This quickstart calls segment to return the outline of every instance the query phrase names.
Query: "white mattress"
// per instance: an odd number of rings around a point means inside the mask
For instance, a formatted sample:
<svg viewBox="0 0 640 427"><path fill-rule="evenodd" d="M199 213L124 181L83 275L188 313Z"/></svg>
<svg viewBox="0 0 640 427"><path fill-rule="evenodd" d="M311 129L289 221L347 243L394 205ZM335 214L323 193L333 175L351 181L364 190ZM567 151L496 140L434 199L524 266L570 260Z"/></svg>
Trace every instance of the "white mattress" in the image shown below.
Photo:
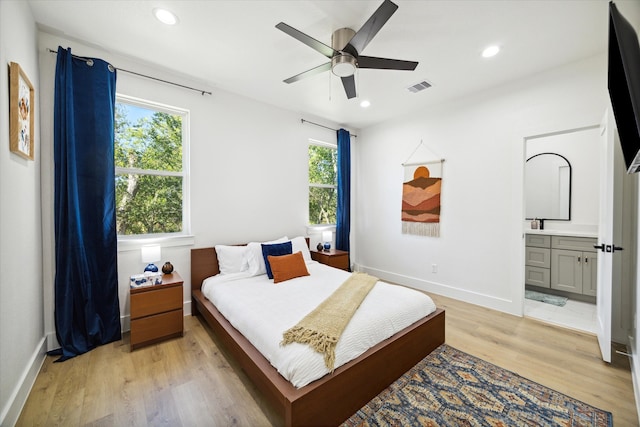
<svg viewBox="0 0 640 427"><path fill-rule="evenodd" d="M296 324L330 295L349 277L351 273L311 261L306 263L310 275L275 284L265 274L253 276L246 272L210 277L203 282L202 292L229 321L239 331L264 355L283 377L299 388L329 373L322 356L307 345L295 343L280 347L283 332ZM359 356L371 347L436 310L435 304L428 296L415 290L379 281L365 299L346 328L336 347L336 368Z"/></svg>

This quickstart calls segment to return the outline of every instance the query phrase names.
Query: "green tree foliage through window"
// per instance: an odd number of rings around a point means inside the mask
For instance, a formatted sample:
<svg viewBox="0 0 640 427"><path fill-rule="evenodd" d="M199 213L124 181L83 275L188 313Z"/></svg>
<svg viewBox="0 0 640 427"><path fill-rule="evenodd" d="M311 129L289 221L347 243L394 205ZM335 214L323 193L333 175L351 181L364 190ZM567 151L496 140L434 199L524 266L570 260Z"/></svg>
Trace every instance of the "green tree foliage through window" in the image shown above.
<svg viewBox="0 0 640 427"><path fill-rule="evenodd" d="M325 145L318 145L310 144L308 149L309 157L309 222L312 224L336 224L337 197L337 151L336 147Z"/></svg>
<svg viewBox="0 0 640 427"><path fill-rule="evenodd" d="M183 232L183 163L182 116L162 112L118 102L116 106L115 119L116 208L116 222L118 235L129 235Z"/></svg>

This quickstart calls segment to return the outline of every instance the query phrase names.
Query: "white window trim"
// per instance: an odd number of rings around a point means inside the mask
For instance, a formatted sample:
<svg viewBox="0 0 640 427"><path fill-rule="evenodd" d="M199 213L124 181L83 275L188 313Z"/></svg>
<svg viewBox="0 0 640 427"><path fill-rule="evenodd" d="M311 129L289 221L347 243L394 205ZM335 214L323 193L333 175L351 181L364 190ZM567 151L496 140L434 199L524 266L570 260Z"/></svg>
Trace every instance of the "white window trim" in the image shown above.
<svg viewBox="0 0 640 427"><path fill-rule="evenodd" d="M144 244L160 243L164 246L175 246L194 245L195 239L191 232L190 194L190 110L116 93L116 102L133 105L138 107L152 109L169 114L180 115L182 119L182 172L161 171L133 168L115 168L115 172L123 174L129 173L144 174L160 176L182 176L182 231L173 233L161 233L149 235L117 235L118 251L137 250Z"/></svg>

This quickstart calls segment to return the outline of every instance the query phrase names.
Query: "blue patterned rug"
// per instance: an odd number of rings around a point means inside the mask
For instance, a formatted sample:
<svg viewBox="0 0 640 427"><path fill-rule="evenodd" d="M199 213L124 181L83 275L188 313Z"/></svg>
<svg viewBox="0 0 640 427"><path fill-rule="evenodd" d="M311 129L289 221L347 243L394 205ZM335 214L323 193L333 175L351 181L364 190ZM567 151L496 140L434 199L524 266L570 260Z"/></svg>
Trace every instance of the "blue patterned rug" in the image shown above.
<svg viewBox="0 0 640 427"><path fill-rule="evenodd" d="M524 378L516 374L443 344L372 400L344 423L342 427L367 426L517 426L612 427L612 414L589 405Z"/></svg>

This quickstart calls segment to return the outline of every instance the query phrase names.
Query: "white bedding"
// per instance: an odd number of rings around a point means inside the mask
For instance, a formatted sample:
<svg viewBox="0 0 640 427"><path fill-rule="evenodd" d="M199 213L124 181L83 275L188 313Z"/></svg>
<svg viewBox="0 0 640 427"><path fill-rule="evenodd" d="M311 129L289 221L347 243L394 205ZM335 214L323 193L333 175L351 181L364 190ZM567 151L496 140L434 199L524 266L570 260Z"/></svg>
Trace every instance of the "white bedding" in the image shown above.
<svg viewBox="0 0 640 427"><path fill-rule="evenodd" d="M323 356L306 345L295 343L280 347L284 331L292 327L330 295L349 277L350 273L309 260L306 265L310 275L275 284L265 274L254 276L247 272L214 276L204 280L202 288L203 293L229 321L237 329L249 340L282 375L296 387L302 387L328 373ZM371 347L434 311L436 306L428 296L415 290L379 281L370 292L346 328L336 347L336 368L359 356Z"/></svg>

